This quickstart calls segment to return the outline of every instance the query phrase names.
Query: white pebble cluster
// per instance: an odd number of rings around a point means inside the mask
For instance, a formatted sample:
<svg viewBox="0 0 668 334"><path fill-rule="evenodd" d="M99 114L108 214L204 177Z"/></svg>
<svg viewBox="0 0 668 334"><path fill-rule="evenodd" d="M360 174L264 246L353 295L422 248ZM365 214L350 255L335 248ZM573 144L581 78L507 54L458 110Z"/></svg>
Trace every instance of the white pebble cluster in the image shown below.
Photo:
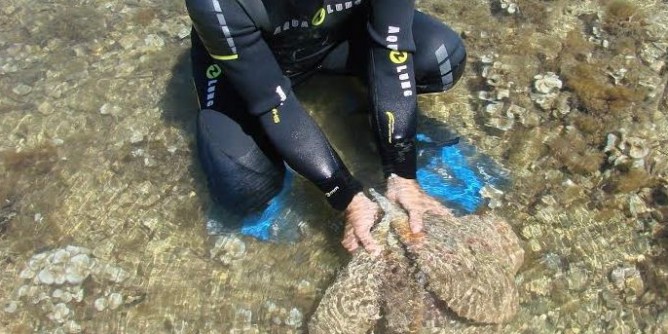
<svg viewBox="0 0 668 334"><path fill-rule="evenodd" d="M557 74L552 72L545 72L547 73L534 75L533 90L530 94L530 99L542 109L546 111L555 111L559 114L563 115L567 114L571 111L568 102L569 95L560 93L563 86L563 82Z"/></svg>
<svg viewBox="0 0 668 334"><path fill-rule="evenodd" d="M24 303L31 304L40 308L49 320L60 326L56 331L71 333L82 333L82 328L75 320L74 306L85 302L86 296L95 292L87 292L82 285L87 279L91 279L96 283L116 284L121 283L130 277L129 273L120 267L103 261L94 257L89 249L71 245L37 254L32 257L18 276L27 282L15 291L15 299L7 303L4 310L7 313L16 313ZM107 286L105 292L93 302L92 307L99 311L107 309L114 310L122 305L124 298L120 293L111 291Z"/></svg>
<svg viewBox="0 0 668 334"><path fill-rule="evenodd" d="M226 265L230 265L242 259L246 252L246 247L244 241L234 234L230 234L228 235L220 236L217 240L214 246L210 251L211 258L216 258Z"/></svg>
<svg viewBox="0 0 668 334"><path fill-rule="evenodd" d="M299 309L293 307L289 311L285 308L277 306L274 302L270 301L266 301L263 307L262 313L263 315L263 320L271 323L278 326L286 326L292 328L300 328L303 324L304 317L302 313Z"/></svg>
<svg viewBox="0 0 668 334"><path fill-rule="evenodd" d="M519 7L517 3L515 1L511 0L502 0L498 1L500 2L499 4L502 9L509 14L514 14L518 12L519 11Z"/></svg>
<svg viewBox="0 0 668 334"><path fill-rule="evenodd" d="M650 152L650 148L646 140L638 137L628 135L626 129L619 129L616 133L608 133L606 145L604 148L604 152L608 154L608 161L615 166L623 165L635 169L644 169L646 164L645 160Z"/></svg>
<svg viewBox="0 0 668 334"><path fill-rule="evenodd" d="M516 83L507 79L507 75L512 70L509 66L496 59L496 55L486 55L481 58L482 67L481 76L486 79L486 83L490 90L480 90L477 94L478 99L486 103L484 107L485 123L487 127L503 131L507 131L512 129L516 121L526 126L536 125L539 121L538 116L530 113L527 109L510 102L510 98L511 90Z"/></svg>

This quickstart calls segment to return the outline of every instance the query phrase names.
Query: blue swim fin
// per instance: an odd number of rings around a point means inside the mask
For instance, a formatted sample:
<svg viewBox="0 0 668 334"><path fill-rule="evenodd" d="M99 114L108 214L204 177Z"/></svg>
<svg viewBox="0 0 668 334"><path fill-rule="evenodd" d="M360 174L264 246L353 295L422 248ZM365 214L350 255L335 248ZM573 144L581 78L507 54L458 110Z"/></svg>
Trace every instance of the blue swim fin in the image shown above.
<svg viewBox="0 0 668 334"><path fill-rule="evenodd" d="M417 180L426 193L442 201L446 205L463 214L471 213L477 210L484 201L479 191L486 185L500 187L507 179L507 173L492 160L476 152L474 147L456 138L435 143L428 135L418 133L418 161Z"/></svg>

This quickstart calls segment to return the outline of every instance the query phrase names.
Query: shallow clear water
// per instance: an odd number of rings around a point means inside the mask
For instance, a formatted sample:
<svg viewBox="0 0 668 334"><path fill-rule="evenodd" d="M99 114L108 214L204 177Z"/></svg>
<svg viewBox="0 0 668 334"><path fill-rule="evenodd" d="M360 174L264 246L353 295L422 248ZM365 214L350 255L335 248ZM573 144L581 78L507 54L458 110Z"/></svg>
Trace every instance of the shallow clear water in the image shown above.
<svg viewBox="0 0 668 334"><path fill-rule="evenodd" d="M203 177L194 157L194 121L196 106L189 75L189 23L181 1L55 1L7 0L0 10L0 211L0 300L5 306L0 321L0 333L67 331L149 333L303 332L303 326L326 288L347 260L334 227L341 221L312 186L296 178L293 190L296 239L292 242L262 242L246 237L226 236L227 240L208 235L206 224L211 207ZM660 1L638 1L624 11L614 2L518 0L519 12L509 13L498 1L420 1L420 7L446 21L463 34L470 54L466 77L450 92L419 97L423 117L444 123L479 153L510 172L509 179L489 201L496 213L509 221L522 241L527 257L517 279L522 307L515 320L499 329L505 333L668 333L668 259L666 253L666 217L668 211L665 144L668 139L665 62L668 49L668 4ZM318 77L296 91L355 173L369 185L380 185L379 169L367 124L365 97L357 82L342 78ZM82 299L65 301L56 287L36 283L23 272L37 253L54 252L69 245L84 246L99 263L127 274L121 281L101 272L84 281ZM555 95L536 96L535 75L555 72L564 84ZM117 293L123 302L113 309L109 304Z"/></svg>

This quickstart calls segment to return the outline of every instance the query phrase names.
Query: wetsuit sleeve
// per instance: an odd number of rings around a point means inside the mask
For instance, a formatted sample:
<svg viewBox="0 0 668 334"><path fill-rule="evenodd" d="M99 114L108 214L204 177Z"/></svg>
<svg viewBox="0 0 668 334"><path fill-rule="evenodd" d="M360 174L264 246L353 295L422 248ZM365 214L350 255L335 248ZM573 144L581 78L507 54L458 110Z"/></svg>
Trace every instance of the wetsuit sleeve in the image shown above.
<svg viewBox="0 0 668 334"><path fill-rule="evenodd" d="M369 53L369 92L373 110L372 117L374 130L379 147L385 175L396 174L405 178L416 179L416 152L415 143L417 112L416 86L413 65L413 55L415 48L412 31L412 24L414 12L414 0L372 0L370 17L367 27L371 42Z"/></svg>
<svg viewBox="0 0 668 334"><path fill-rule="evenodd" d="M323 191L334 208L344 209L355 194L362 190L361 186L350 174L319 128L300 104L292 91L289 79L284 76L269 47L264 40L261 32L235 0L186 0L186 5L196 31L205 47L222 71L247 104L248 111L259 119L265 131L275 148L290 167L314 183Z"/></svg>

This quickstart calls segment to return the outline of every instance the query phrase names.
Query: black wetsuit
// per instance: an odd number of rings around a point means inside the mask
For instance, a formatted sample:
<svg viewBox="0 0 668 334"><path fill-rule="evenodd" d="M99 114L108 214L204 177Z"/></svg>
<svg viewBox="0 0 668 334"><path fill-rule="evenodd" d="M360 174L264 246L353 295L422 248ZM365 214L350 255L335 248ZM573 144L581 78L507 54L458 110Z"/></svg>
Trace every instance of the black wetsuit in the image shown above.
<svg viewBox="0 0 668 334"><path fill-rule="evenodd" d="M372 110L372 124L376 137L385 174L395 174L407 178L415 178L416 93L444 91L453 86L464 70L466 53L459 35L442 23L414 9L414 0L263 0L270 21L270 28L260 29L236 0L186 0L188 11L193 22L192 45L193 74L201 108L198 123L198 146L201 161L214 197L225 206L239 212L258 209L280 190L285 170L283 162L318 186L334 208L344 209L361 187L348 171L321 131L297 100L290 87L314 72L321 71L362 76L368 84Z"/></svg>

